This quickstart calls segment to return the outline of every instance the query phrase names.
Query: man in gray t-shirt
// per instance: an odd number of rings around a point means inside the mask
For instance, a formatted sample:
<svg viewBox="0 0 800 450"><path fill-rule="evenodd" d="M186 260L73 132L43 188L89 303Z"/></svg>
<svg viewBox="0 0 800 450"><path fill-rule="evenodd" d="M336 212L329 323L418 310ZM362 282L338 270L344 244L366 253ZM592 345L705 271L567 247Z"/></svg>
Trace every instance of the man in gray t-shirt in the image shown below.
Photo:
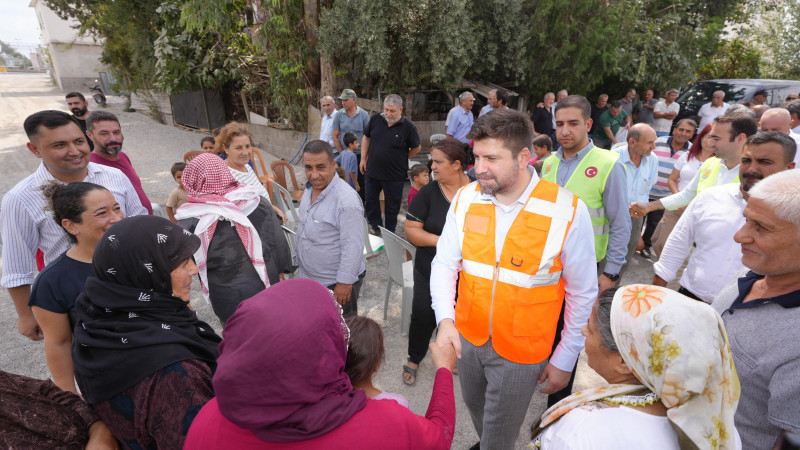
<svg viewBox="0 0 800 450"><path fill-rule="evenodd" d="M654 122L654 109L658 101L653 98L654 95L652 89L646 90L642 99L633 109L633 118L635 123L644 123L652 126Z"/></svg>
<svg viewBox="0 0 800 450"><path fill-rule="evenodd" d="M783 431L800 432L800 326L800 224L794 212L800 209L800 171L788 170L768 176L750 189L748 204L744 211L747 221L735 236L735 240L742 245L742 263L751 270L722 290L712 304L724 321L741 389L741 395L735 417L735 424L745 449L772 449Z"/></svg>

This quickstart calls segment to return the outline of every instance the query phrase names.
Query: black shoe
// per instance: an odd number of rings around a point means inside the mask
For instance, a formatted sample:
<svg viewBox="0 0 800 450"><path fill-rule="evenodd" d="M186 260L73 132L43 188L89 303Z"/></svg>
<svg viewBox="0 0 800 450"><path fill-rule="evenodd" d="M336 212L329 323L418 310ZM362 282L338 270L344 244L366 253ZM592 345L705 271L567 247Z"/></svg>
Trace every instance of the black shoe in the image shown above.
<svg viewBox="0 0 800 450"><path fill-rule="evenodd" d="M642 249L640 253L644 258L650 259L654 256L650 247L646 247Z"/></svg>
<svg viewBox="0 0 800 450"><path fill-rule="evenodd" d="M469 448L469 450L480 450L480 442L476 443L476 444Z"/></svg>
<svg viewBox="0 0 800 450"><path fill-rule="evenodd" d="M369 228L369 233L375 236L381 237L381 233L380 229Z"/></svg>

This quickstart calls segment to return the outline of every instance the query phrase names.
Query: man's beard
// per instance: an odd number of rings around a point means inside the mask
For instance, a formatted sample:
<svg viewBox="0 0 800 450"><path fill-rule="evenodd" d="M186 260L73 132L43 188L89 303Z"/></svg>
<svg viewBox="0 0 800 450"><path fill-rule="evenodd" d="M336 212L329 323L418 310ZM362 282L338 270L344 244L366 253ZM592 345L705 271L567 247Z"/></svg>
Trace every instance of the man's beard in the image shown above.
<svg viewBox="0 0 800 450"><path fill-rule="evenodd" d="M104 146L98 143L95 144L98 149L104 153L109 155L114 156L118 154L122 151L122 142L111 142ZM117 146L113 149L109 149L110 146Z"/></svg>
<svg viewBox="0 0 800 450"><path fill-rule="evenodd" d="M76 108L71 108L71 112L72 112L74 116L79 117L84 115L88 112L88 108L82 108L84 109Z"/></svg>
<svg viewBox="0 0 800 450"><path fill-rule="evenodd" d="M741 175L741 185L743 191L747 192L759 181L764 179L764 175L757 173L745 173ZM753 180L753 183L745 183L745 180Z"/></svg>

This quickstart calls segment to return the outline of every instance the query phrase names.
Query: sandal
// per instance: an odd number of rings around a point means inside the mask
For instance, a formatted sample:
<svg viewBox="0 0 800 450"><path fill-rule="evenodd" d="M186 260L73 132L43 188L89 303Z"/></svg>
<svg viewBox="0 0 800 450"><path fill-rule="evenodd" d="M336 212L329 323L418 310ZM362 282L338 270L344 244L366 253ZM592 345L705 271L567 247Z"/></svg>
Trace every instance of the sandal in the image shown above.
<svg viewBox="0 0 800 450"><path fill-rule="evenodd" d="M406 365L403 365L403 382L407 385L413 385L415 384L418 367L417 369L413 369ZM411 380L405 377L406 372L407 373L411 376Z"/></svg>

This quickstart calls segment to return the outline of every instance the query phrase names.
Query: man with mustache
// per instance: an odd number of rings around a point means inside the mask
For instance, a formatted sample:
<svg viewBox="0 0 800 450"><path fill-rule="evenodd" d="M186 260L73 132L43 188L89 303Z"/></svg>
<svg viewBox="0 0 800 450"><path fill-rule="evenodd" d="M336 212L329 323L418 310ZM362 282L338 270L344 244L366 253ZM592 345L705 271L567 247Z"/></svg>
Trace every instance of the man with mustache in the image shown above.
<svg viewBox="0 0 800 450"><path fill-rule="evenodd" d="M133 186L144 208L152 215L152 206L144 191L140 180L128 156L121 150L124 139L118 118L112 113L102 110L90 112L86 119L86 134L94 146L90 158L91 162L115 168L123 172Z"/></svg>
<svg viewBox="0 0 800 450"><path fill-rule="evenodd" d="M84 95L78 92L71 92L65 95L68 107L73 114L73 116L78 123L82 131L86 137L86 140L91 150L94 150L94 144L88 137L86 120L89 113L88 107L88 103L85 98Z"/></svg>
<svg viewBox="0 0 800 450"><path fill-rule="evenodd" d="M797 144L789 137L780 132L766 132L751 136L747 139L739 167L740 184L732 183L707 189L695 198L681 217L666 243L659 260L654 266L655 275L653 284L663 286L674 279L685 258L689 256L688 264L680 280L680 293L699 300L711 303L723 287L731 281L742 268L740 244L734 241L734 235L745 223L743 212L747 204L748 192L759 181L772 174L795 167L794 159Z"/></svg>

